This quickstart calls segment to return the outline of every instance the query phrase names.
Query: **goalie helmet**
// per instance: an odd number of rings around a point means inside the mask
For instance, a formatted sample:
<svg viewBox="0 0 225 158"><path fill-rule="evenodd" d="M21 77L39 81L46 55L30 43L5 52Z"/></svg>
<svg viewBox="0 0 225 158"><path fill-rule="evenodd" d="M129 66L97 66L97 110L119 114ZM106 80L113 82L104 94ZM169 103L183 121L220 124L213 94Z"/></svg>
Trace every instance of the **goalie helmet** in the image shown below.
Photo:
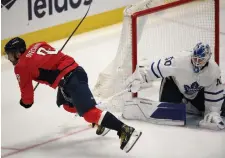
<svg viewBox="0 0 225 158"><path fill-rule="evenodd" d="M207 44L205 45L200 42L201 43L199 43L194 47L193 52L191 56L191 60L193 67L193 69L195 73L199 73L204 67L207 64L211 57L212 53L209 45Z"/></svg>
<svg viewBox="0 0 225 158"><path fill-rule="evenodd" d="M26 44L25 42L22 38L16 37L14 38L9 41L8 42L5 46L4 49L5 49L5 53L8 55L10 53L15 53L13 54L20 53L24 53L26 49Z"/></svg>

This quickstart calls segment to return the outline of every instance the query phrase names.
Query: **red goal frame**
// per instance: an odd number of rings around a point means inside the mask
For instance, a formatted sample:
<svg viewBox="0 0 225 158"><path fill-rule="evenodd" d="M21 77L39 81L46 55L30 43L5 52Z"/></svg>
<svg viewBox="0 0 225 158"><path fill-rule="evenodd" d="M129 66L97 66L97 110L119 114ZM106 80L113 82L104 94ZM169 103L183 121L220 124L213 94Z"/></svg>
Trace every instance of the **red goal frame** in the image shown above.
<svg viewBox="0 0 225 158"><path fill-rule="evenodd" d="M136 68L137 62L137 18L145 15L157 12L170 8L185 4L195 1L197 0L180 0L178 1L177 1L166 4L152 8L151 8L137 12L131 15L132 23L131 21L132 29L131 27L132 31L132 72L134 72ZM215 51L215 60L219 65L219 0L214 0L215 2L215 40L215 48L214 53Z"/></svg>

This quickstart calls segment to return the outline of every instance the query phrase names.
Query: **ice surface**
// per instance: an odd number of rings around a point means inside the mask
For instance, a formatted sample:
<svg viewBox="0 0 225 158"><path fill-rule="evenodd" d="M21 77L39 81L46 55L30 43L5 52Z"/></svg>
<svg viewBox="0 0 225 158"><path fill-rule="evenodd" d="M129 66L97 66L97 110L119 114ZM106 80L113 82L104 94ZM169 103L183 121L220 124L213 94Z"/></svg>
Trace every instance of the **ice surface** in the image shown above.
<svg viewBox="0 0 225 158"><path fill-rule="evenodd" d="M124 121L143 131L143 134L139 141L130 153L127 154L119 149L119 140L115 132L111 131L107 136L103 137L95 135L95 130L90 128L84 120L71 114L56 106L56 91L43 85L39 85L38 89L35 92L35 102L32 108L28 109L24 109L19 104L20 94L15 76L13 71L13 67L7 62L2 59L1 82L2 82L1 105L2 114L1 129L2 134L1 151L2 158L8 157L13 158L69 158L127 158L191 158L225 158L225 132L217 132L178 127L163 126L155 125L143 122L133 121ZM65 48L64 52L69 54L75 58L77 62L81 64L88 73L91 89L96 82L98 75L114 57L116 53L121 29L121 24L113 26L74 37L72 39ZM220 37L221 67L223 71L223 79L225 79L225 14L225 6L223 6L221 13L221 32ZM62 40L52 43L55 47L60 48L65 40Z"/></svg>

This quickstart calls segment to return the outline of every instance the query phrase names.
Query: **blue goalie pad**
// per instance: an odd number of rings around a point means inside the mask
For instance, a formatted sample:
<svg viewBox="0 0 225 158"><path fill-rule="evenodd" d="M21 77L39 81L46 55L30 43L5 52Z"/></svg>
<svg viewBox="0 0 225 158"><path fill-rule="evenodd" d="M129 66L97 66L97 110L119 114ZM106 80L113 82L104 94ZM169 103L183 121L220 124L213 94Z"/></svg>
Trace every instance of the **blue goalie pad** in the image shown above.
<svg viewBox="0 0 225 158"><path fill-rule="evenodd" d="M169 103L163 102L158 105L156 110L154 111L150 117L156 119L170 120L177 121L184 121L184 126L186 123L186 108L185 104L181 104Z"/></svg>

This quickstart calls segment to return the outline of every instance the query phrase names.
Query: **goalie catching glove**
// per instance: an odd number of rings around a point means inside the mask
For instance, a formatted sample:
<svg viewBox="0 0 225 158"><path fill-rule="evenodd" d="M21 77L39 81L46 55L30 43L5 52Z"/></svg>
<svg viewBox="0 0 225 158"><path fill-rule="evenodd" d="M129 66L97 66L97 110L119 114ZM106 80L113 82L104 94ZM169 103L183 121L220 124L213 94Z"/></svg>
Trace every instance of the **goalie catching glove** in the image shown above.
<svg viewBox="0 0 225 158"><path fill-rule="evenodd" d="M211 112L207 114L203 117L205 118L199 122L199 126L203 128L214 130L220 130L225 129L225 125L223 120L219 114L220 113L215 112Z"/></svg>
<svg viewBox="0 0 225 158"><path fill-rule="evenodd" d="M128 78L125 82L125 88L130 90L133 93L135 93L143 89L151 87L151 82L150 78L148 74L148 67L146 66L141 65L137 65L136 68L136 69L132 75L128 77Z"/></svg>

